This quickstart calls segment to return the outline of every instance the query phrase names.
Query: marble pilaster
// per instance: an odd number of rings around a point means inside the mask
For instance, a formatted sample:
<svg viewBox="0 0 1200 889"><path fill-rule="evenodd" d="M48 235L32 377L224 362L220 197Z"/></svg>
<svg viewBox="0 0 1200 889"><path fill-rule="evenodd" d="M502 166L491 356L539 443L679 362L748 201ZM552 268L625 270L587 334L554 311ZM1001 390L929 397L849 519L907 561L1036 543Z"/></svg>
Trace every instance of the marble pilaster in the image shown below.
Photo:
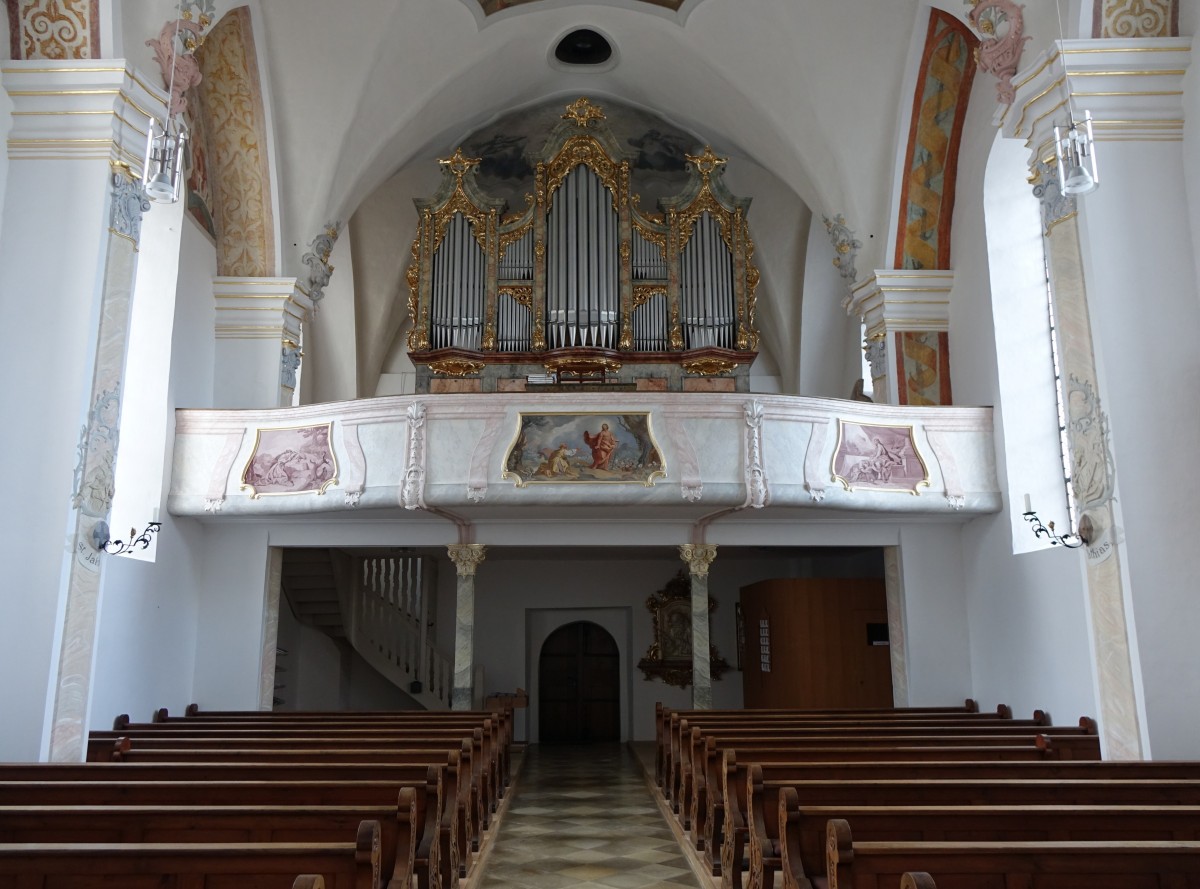
<svg viewBox="0 0 1200 889"><path fill-rule="evenodd" d="M716 545L700 544L680 545L680 557L689 567L692 610L692 651L693 665L692 688L692 709L712 709L712 695L710 623L708 581L709 567L716 557L717 549Z"/></svg>
<svg viewBox="0 0 1200 889"><path fill-rule="evenodd" d="M885 590L888 620L889 646L894 707L909 707L908 679L906 654L905 613L903 578L901 567L901 552L898 546L883 547Z"/></svg>
<svg viewBox="0 0 1200 889"><path fill-rule="evenodd" d="M264 603L260 684L258 708L263 711L271 711L274 706L274 694L278 648L278 631L283 552L282 548L274 547L269 550L267 585Z"/></svg>
<svg viewBox="0 0 1200 889"><path fill-rule="evenodd" d="M453 710L469 710L473 707L475 596L475 575L478 565L484 561L487 548L481 544L459 544L448 546L448 553L457 570L454 666L451 706Z"/></svg>

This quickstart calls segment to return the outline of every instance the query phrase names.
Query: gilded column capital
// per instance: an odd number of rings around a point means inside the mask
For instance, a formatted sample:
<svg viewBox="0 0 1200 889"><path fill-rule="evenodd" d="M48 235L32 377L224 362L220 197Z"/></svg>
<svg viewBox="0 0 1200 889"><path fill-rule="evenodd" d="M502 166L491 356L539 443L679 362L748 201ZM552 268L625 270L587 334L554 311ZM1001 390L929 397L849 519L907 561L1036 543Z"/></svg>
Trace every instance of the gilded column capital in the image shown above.
<svg viewBox="0 0 1200 889"><path fill-rule="evenodd" d="M450 558L455 565L459 577L473 577L479 564L485 560L486 552L486 546L481 544L455 544L447 547Z"/></svg>
<svg viewBox="0 0 1200 889"><path fill-rule="evenodd" d="M717 546L709 544L686 544L679 547L680 557L688 565L690 573L694 576L707 577L711 563L715 560L717 553Z"/></svg>

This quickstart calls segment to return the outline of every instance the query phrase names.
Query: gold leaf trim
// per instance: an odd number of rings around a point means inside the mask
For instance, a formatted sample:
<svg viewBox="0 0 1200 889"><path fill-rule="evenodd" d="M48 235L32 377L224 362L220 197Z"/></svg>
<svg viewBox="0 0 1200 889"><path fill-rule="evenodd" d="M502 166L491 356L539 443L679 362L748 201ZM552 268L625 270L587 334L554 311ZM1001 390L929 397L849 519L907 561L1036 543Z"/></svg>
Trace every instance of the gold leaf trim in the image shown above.
<svg viewBox="0 0 1200 889"><path fill-rule="evenodd" d="M435 361L427 365L435 374L463 378L477 374L485 367L485 363L463 359L450 358Z"/></svg>
<svg viewBox="0 0 1200 889"><path fill-rule="evenodd" d="M715 376L730 373L739 367L738 363L724 359L710 358L702 358L682 362L682 366L686 373L698 376Z"/></svg>

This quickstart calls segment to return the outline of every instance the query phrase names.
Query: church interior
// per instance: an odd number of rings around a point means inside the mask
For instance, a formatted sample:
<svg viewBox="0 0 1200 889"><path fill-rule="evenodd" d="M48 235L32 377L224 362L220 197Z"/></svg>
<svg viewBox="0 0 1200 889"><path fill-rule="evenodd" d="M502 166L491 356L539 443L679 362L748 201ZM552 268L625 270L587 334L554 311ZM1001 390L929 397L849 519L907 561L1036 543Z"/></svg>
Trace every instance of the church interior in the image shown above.
<svg viewBox="0 0 1200 889"><path fill-rule="evenodd" d="M5 762L83 762L92 734L121 714L146 723L156 711L474 711L510 704L516 743L655 742L657 709L961 707L965 699L1070 726L1092 717L1105 761L1200 759L1200 607L1184 512L1200 501L1200 475L1180 453L1200 435L1200 137L1200 71L1189 63L1198 5L1181 0L374 0L7 0L8 59L0 70L2 302L11 320L0 329L10 511L0 518L9 546L25 540L0 586Z"/></svg>

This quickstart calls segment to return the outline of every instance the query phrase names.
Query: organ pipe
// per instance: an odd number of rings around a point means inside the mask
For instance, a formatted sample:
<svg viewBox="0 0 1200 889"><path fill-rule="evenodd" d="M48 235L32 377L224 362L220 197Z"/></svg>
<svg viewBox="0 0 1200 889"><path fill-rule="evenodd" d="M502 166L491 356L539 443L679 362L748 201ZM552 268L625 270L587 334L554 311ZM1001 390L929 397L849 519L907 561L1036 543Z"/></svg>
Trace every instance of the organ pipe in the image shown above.
<svg viewBox="0 0 1200 889"><path fill-rule="evenodd" d="M658 201L662 214L642 212L630 190L631 157L609 132L600 114L581 114L576 102L552 136L538 165L537 189L524 211L504 217L504 201L487 196L475 182L477 160L463 156L461 149L444 161L443 185L434 199L416 202L422 219L409 273L410 349L417 354L445 349L526 354L543 349L589 349L659 353L713 349L744 353L757 349L758 334L752 329L757 274L745 215L750 200L731 196L721 178L725 162L710 150L686 158L691 166L690 183L680 195Z"/></svg>

